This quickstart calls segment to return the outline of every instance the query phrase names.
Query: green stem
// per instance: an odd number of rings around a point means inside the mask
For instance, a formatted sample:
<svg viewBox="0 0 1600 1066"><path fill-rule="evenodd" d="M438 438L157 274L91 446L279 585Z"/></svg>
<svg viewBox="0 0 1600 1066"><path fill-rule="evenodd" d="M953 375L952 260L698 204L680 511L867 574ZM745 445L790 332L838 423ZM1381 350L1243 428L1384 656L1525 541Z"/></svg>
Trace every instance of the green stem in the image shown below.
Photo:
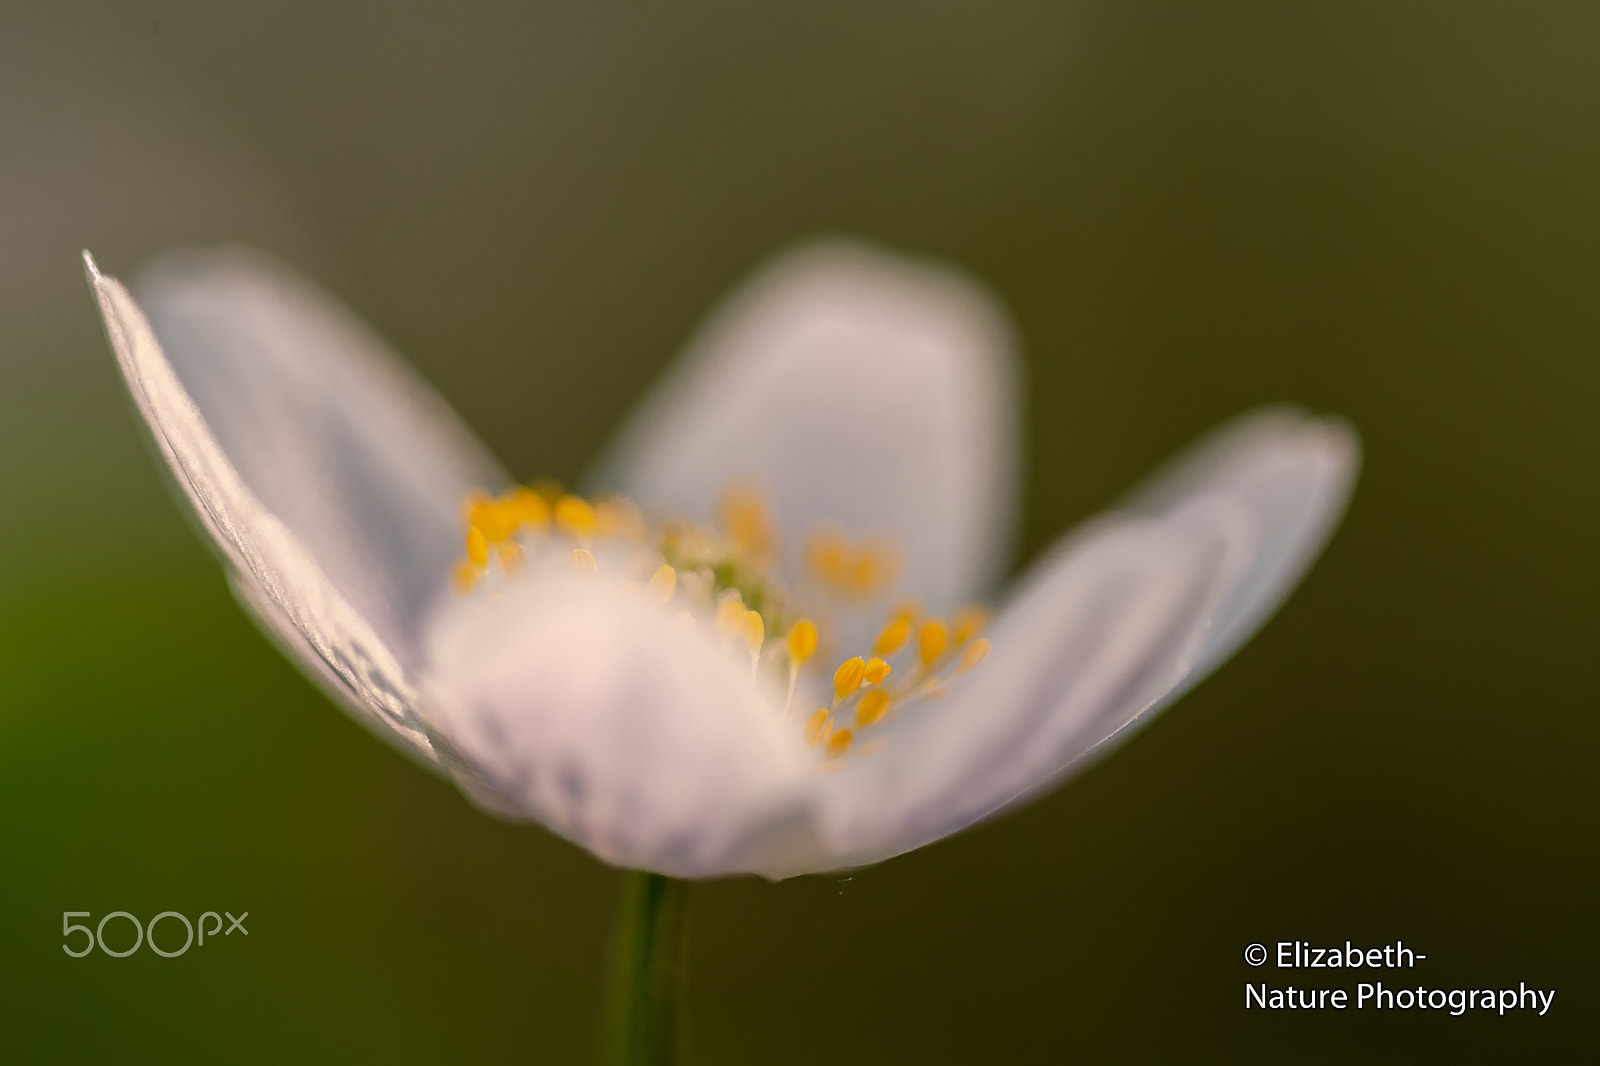
<svg viewBox="0 0 1600 1066"><path fill-rule="evenodd" d="M689 882L631 870L625 874L623 897L614 935L610 1000L602 1061L610 1066L665 1066L683 1061L685 989L687 970Z"/></svg>

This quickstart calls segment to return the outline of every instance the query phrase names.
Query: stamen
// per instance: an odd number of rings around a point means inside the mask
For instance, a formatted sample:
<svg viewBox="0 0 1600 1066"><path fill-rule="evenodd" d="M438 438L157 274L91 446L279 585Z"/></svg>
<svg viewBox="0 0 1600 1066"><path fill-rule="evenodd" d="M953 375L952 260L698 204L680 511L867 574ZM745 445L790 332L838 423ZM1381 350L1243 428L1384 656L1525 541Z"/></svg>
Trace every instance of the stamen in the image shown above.
<svg viewBox="0 0 1600 1066"><path fill-rule="evenodd" d="M481 489L473 489L467 493L462 502L460 512L462 524L468 526L474 524L473 517L479 507L490 501L491 497Z"/></svg>
<svg viewBox="0 0 1600 1066"><path fill-rule="evenodd" d="M956 613L954 620L953 638L956 645L960 647L978 635L986 628L989 621L989 612L983 608L974 605L965 607Z"/></svg>
<svg viewBox="0 0 1600 1066"><path fill-rule="evenodd" d="M787 696L783 713L787 715L792 706L797 686L800 668L812 655L816 650L818 635L814 624L807 619L801 618L792 627L786 641L786 649L790 662Z"/></svg>
<svg viewBox="0 0 1600 1066"><path fill-rule="evenodd" d="M791 662L796 668L806 662L816 650L818 635L815 625L807 619L801 618L794 624L787 638L786 647Z"/></svg>
<svg viewBox="0 0 1600 1066"><path fill-rule="evenodd" d="M576 496L566 495L558 500L554 508L554 515L557 526L569 535L578 538L587 538L595 533L598 522L594 510L588 502Z"/></svg>
<svg viewBox="0 0 1600 1066"><path fill-rule="evenodd" d="M508 540L496 545L496 556L503 570L509 574L515 573L520 570L524 560L524 555L522 547L514 541Z"/></svg>
<svg viewBox="0 0 1600 1066"><path fill-rule="evenodd" d="M965 649L957 669L957 674L963 674L975 668L986 659L991 649L991 642L985 638L980 638Z"/></svg>
<svg viewBox="0 0 1600 1066"><path fill-rule="evenodd" d="M487 540L491 543L496 543L506 540L514 533L516 526L516 518L511 508L501 501L492 499L479 500L472 508L469 517L470 523L480 529Z"/></svg>
<svg viewBox="0 0 1600 1066"><path fill-rule="evenodd" d="M466 536L466 550L468 558L475 567L482 568L487 565L488 557L488 546L485 534L480 527L474 524L469 529Z"/></svg>
<svg viewBox="0 0 1600 1066"><path fill-rule="evenodd" d="M508 503L510 510L519 524L542 530L549 524L551 511L549 503L539 493L527 488L519 487L511 492Z"/></svg>
<svg viewBox="0 0 1600 1066"><path fill-rule="evenodd" d="M730 645L743 634L745 624L744 619L745 609L738 591L730 589L723 593L716 609L714 620L716 630L723 644Z"/></svg>
<svg viewBox="0 0 1600 1066"><path fill-rule="evenodd" d="M865 671L865 661L859 656L844 661L837 669L834 676L834 687L837 700L842 700L852 694L861 686Z"/></svg>
<svg viewBox="0 0 1600 1066"><path fill-rule="evenodd" d="M865 599L874 596L891 580L898 568L898 552L893 544L885 541L861 545L852 562L849 586L849 591L859 598Z"/></svg>
<svg viewBox="0 0 1600 1066"><path fill-rule="evenodd" d="M888 693L880 689L874 689L863 696L856 710L856 722L858 727L864 727L869 726L880 720L888 709L889 699Z"/></svg>
<svg viewBox="0 0 1600 1066"><path fill-rule="evenodd" d="M881 631L876 640L874 650L878 656L891 656L902 647L908 638L914 619L911 613L900 613Z"/></svg>
<svg viewBox="0 0 1600 1066"><path fill-rule="evenodd" d="M923 667L928 668L941 657L947 647L949 634L946 625L941 619L935 618L923 624L918 634L918 646L919 656Z"/></svg>
<svg viewBox="0 0 1600 1066"><path fill-rule="evenodd" d="M460 559L454 565L451 572L452 585L458 594L463 595L471 592L478 582L480 575L480 570L468 559Z"/></svg>
<svg viewBox="0 0 1600 1066"><path fill-rule="evenodd" d="M812 572L828 590L856 600L870 599L891 581L899 567L899 553L893 542L882 540L862 543L858 546L836 528L829 527L811 532L806 543L807 563Z"/></svg>
<svg viewBox="0 0 1600 1066"><path fill-rule="evenodd" d="M791 603L773 568L779 540L764 498L756 487L733 486L719 500L716 529L665 518L647 523L636 506L621 496L588 501L547 480L509 489L497 497L476 489L463 500L466 555L452 565L448 577L459 594L468 594L482 582L492 562L509 575L525 566L523 532L536 533L552 527L571 539L570 568L579 575L597 575L601 566L589 546L598 538L628 537L653 550L657 565L641 591L648 602L670 610L670 624L698 634L709 610L715 637L729 651L740 644L750 653L752 677L759 677L770 619L794 618L783 641L789 671L785 721L795 705L800 671L819 651L820 633L812 619L792 615ZM980 636L990 621L987 611L975 605L961 608L950 621L924 615L915 601L901 601L892 608L868 655L843 659L833 674L833 704L815 709L803 723L804 742L834 760L851 751L856 732L880 723L912 701L945 695L951 680L978 667L991 654L991 641ZM894 578L900 558L893 542L855 541L837 528L824 528L805 540L805 559L817 591L855 601L875 598ZM914 646L917 662L905 670L911 676L890 685L891 658ZM835 714L851 714L851 728L838 728ZM885 741L875 735L868 747Z"/></svg>
<svg viewBox="0 0 1600 1066"><path fill-rule="evenodd" d="M637 539L645 533L643 520L636 507L624 497L616 496L599 501L594 505L595 525L595 534L599 536L614 536Z"/></svg>
<svg viewBox="0 0 1600 1066"><path fill-rule="evenodd" d="M764 620L761 614L754 610L747 610L743 619L743 635L745 642L753 657L758 657L765 640L765 631Z"/></svg>
<svg viewBox="0 0 1600 1066"><path fill-rule="evenodd" d="M725 489L717 504L717 522L727 534L734 547L757 560L767 560L771 555L776 543L776 535L765 498L759 488L746 484L735 484Z"/></svg>
<svg viewBox="0 0 1600 1066"><path fill-rule="evenodd" d="M655 572L647 585L647 593L650 600L659 606L663 606L671 600L676 590L677 576L675 569L671 565L663 564Z"/></svg>
<svg viewBox="0 0 1600 1066"><path fill-rule="evenodd" d="M830 715L827 708L818 708L808 717L804 730L804 739L807 746L815 747L822 742L825 737Z"/></svg>
<svg viewBox="0 0 1600 1066"><path fill-rule="evenodd" d="M806 548L808 564L816 575L830 588L837 588L843 584L848 573L850 548L847 539L835 530L827 529L813 532L808 539Z"/></svg>

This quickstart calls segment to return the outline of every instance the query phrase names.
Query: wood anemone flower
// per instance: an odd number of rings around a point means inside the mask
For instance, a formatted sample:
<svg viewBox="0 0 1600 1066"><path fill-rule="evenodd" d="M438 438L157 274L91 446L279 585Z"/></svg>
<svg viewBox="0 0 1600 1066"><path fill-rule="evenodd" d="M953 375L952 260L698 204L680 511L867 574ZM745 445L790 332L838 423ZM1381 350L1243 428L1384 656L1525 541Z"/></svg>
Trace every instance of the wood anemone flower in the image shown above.
<svg viewBox="0 0 1600 1066"><path fill-rule="evenodd" d="M1058 785L1189 689L1252 635L1307 569L1341 515L1356 474L1358 442L1345 423L1284 408L1251 413L1209 436L1115 509L1063 537L989 611L977 606L1005 571L1017 493L1018 392L1006 319L981 288L948 268L841 242L788 252L734 292L603 457L581 496L544 482L518 487L440 399L341 306L280 265L247 250L173 252L146 270L135 297L85 257L110 340L132 396L183 495L224 560L236 596L281 648L349 712L500 816L538 822L614 865L687 879L755 872L773 878L869 864L935 841Z"/></svg>

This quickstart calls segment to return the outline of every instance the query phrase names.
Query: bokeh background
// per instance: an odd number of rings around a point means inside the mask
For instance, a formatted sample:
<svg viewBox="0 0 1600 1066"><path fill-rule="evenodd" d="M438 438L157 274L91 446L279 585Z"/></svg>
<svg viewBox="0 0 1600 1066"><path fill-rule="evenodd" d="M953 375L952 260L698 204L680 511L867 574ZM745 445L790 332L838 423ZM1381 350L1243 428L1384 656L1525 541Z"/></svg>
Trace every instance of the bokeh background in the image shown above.
<svg viewBox="0 0 1600 1066"><path fill-rule="evenodd" d="M1600 397L1600 7L1590 3L524 4L174 3L6 3L0 17L0 1059L19 1062L587 1062L617 874L537 829L493 822L341 715L259 637L164 491L126 402L81 275L79 248L122 276L171 243L245 241L276 251L342 295L420 368L520 475L573 478L714 300L771 252L807 235L849 233L956 262L988 281L1013 313L1028 356L1025 559L1205 428L1242 409L1282 398L1346 414L1363 432L1367 463L1346 524L1301 590L1257 640L1125 749L1051 797L1002 821L853 876L709 883L695 894L691 1034L699 1063L1577 1061L1595 1001L1597 407ZM1434 987L1556 987L1549 1016L1245 1012L1245 981L1294 978L1242 964L1244 944L1295 938L1414 943L1430 960L1409 977ZM176 959L63 956L59 922L65 911L249 910L248 931Z"/></svg>

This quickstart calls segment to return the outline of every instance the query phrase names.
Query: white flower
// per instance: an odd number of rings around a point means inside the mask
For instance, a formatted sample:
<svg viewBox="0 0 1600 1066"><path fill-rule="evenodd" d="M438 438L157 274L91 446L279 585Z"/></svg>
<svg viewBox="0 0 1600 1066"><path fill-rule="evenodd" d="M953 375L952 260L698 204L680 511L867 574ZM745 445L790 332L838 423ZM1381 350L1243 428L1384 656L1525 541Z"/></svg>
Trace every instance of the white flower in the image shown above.
<svg viewBox="0 0 1600 1066"><path fill-rule="evenodd" d="M1215 433L1117 509L1071 534L1030 568L980 637L984 615L957 610L1003 573L1014 507L1018 412L1004 317L978 287L945 268L833 243L787 254L733 295L607 455L592 485L633 501L511 489L509 478L447 408L345 310L279 265L241 250L172 253L145 273L139 304L85 260L126 383L180 488L225 561L235 594L283 649L358 719L425 763L449 773L478 805L503 816L536 821L614 864L689 878L749 872L778 877L870 863L929 843L1038 794L1081 768L1196 683L1253 633L1303 573L1341 514L1357 467L1357 440L1344 424L1281 408L1253 414Z"/></svg>

